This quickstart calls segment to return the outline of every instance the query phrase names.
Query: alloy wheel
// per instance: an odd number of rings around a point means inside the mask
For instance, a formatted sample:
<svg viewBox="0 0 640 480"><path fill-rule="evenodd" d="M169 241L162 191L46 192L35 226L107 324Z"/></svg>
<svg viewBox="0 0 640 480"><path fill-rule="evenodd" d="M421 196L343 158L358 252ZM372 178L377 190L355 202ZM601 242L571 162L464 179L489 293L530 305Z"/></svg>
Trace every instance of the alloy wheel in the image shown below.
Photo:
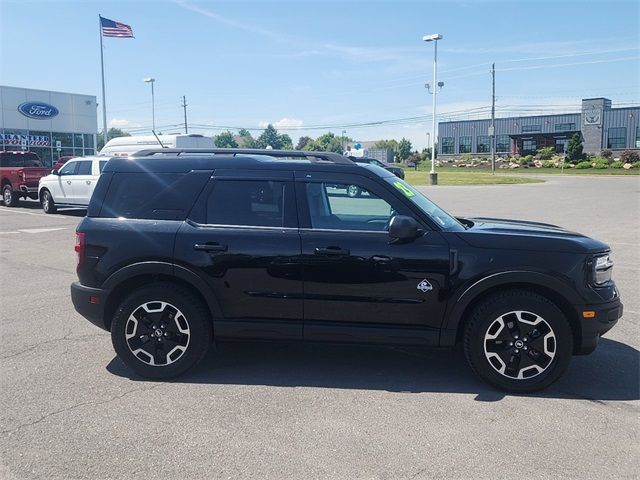
<svg viewBox="0 0 640 480"><path fill-rule="evenodd" d="M513 379L527 379L532 378L544 372L551 364L556 354L557 341L554 331L546 320L537 314L525 311L510 311L495 319L490 325L485 334L483 342L485 357L494 370L506 377Z"/></svg>
<svg viewBox="0 0 640 480"><path fill-rule="evenodd" d="M188 348L191 337L191 331L187 319L178 308L166 302L158 301L152 301L143 304L133 310L126 323L125 330L125 338L129 349L134 356L144 363L151 366L165 366L173 363L182 357Z"/></svg>

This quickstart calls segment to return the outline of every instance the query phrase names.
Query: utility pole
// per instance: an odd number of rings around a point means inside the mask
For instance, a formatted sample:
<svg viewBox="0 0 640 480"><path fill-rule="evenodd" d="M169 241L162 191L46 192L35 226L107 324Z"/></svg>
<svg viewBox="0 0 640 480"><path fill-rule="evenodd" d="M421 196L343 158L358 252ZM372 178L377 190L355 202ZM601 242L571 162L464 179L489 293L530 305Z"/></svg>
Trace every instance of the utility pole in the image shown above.
<svg viewBox="0 0 640 480"><path fill-rule="evenodd" d="M183 95L182 100L183 101L181 105L183 107L184 113L184 120L185 134L189 133L188 132L187 115L187 111L186 109L187 105L186 100L186 96Z"/></svg>
<svg viewBox="0 0 640 480"><path fill-rule="evenodd" d="M492 68L491 72L492 76L492 97L491 120L490 134L491 148L491 164L492 174L496 173L495 172L495 152L496 148L495 123L495 63L492 63Z"/></svg>

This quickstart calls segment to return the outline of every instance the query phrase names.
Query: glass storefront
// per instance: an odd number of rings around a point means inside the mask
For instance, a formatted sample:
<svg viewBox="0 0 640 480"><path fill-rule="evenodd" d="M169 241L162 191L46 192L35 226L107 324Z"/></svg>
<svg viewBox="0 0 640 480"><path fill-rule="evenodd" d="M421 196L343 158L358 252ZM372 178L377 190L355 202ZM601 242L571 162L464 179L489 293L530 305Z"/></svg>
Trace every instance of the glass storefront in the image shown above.
<svg viewBox="0 0 640 480"><path fill-rule="evenodd" d="M39 156L45 166L51 166L62 156L86 156L95 154L95 135L93 134L50 132L43 131L6 129L0 130L0 150L21 150L34 152ZM58 140L60 143L60 151L56 148Z"/></svg>

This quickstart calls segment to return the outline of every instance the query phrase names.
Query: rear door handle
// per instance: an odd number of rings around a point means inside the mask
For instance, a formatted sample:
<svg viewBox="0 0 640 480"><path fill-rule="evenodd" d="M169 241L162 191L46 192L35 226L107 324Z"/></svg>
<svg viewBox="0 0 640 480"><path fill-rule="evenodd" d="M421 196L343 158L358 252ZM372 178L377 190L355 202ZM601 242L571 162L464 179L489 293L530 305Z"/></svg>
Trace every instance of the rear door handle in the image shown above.
<svg viewBox="0 0 640 480"><path fill-rule="evenodd" d="M227 245L223 245L215 243L207 243L205 244L194 244L193 249L199 251L206 251L210 252L219 251L227 251Z"/></svg>
<svg viewBox="0 0 640 480"><path fill-rule="evenodd" d="M350 254L350 249L343 249L339 247L334 246L330 246L325 248L315 248L315 255L325 255L346 256Z"/></svg>

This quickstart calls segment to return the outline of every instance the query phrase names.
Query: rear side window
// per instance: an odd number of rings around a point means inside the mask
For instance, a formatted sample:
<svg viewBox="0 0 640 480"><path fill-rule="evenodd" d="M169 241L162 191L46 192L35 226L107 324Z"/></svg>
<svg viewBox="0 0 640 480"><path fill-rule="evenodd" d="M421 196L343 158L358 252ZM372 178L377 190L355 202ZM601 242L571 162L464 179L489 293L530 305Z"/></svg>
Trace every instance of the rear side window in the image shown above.
<svg viewBox="0 0 640 480"><path fill-rule="evenodd" d="M195 171L187 174L181 173L115 173L111 181L100 212L100 217L175 220L184 220L197 197L210 177L211 172L203 172Z"/></svg>
<svg viewBox="0 0 640 480"><path fill-rule="evenodd" d="M217 180L214 185L207 201L206 224L218 225L256 226L269 227L283 227L285 223L285 182L264 180L257 181L239 180Z"/></svg>

